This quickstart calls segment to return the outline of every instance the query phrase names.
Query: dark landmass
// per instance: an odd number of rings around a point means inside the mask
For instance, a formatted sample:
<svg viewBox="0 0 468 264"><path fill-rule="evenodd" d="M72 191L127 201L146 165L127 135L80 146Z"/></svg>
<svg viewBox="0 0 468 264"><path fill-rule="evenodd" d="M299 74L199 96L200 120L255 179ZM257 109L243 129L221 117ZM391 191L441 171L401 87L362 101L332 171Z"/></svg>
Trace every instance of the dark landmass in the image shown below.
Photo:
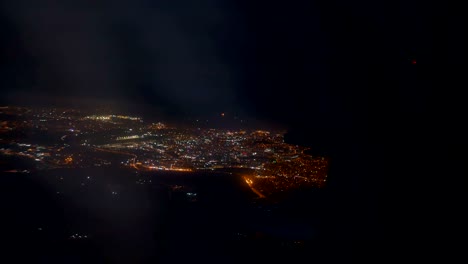
<svg viewBox="0 0 468 264"><path fill-rule="evenodd" d="M313 254L315 259L346 260L352 256L330 256L329 245L344 243L350 247L358 246L344 241L331 241L328 236L330 210L326 191L321 190L292 193L280 202L258 199L244 183L240 176L228 173L184 173L170 172L142 173L110 167L89 169L61 169L31 173L2 173L0 179L2 208L4 212L2 223L2 237L15 251L17 261L29 260L55 262L88 263L110 262L115 263L139 262L146 263L159 261L170 262L196 261L201 258L215 264L220 258L229 263L274 260L279 257L296 261L307 255ZM313 199L314 204L303 204Z"/></svg>

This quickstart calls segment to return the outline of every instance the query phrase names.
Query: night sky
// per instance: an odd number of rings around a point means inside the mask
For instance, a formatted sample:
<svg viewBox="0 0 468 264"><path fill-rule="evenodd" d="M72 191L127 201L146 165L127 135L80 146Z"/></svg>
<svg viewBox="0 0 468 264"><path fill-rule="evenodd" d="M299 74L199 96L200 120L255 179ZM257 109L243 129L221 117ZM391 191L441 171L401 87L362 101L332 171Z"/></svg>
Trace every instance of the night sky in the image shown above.
<svg viewBox="0 0 468 264"><path fill-rule="evenodd" d="M383 236L383 218L406 230L416 230L417 235L426 234L419 221L434 212L442 212L449 218L456 218L451 209L456 208L466 187L460 180L466 169L466 100L461 94L466 87L466 18L461 10L433 1L286 1L217 1L213 0L183 1L118 0L108 1L37 1L0 1L0 84L3 104L22 103L26 97L51 102L90 100L145 105L172 116L199 115L215 115L222 112L239 114L277 123L289 128L288 141L313 147L316 153L331 156L330 188L341 195L334 196L338 208L357 212L349 225L335 231L374 238ZM400 192L387 195L389 187L395 184ZM387 196L393 202L387 210ZM361 231L352 230L357 224Z"/></svg>
<svg viewBox="0 0 468 264"><path fill-rule="evenodd" d="M1 85L6 91L5 101L14 101L26 96L53 96L148 104L173 114L235 112L290 123L302 122L309 115L338 118L337 123L372 118L373 112L391 114L396 111L408 113L421 113L432 107L436 77L430 75L437 69L441 70L459 63L463 45L459 40L463 31L461 18L448 12L443 6L427 3L420 5L411 1L376 3L372 1L355 1L351 4L346 1L293 1L286 3L271 0L268 5L242 1L97 1L2 1L0 17L2 22L1 71Z"/></svg>

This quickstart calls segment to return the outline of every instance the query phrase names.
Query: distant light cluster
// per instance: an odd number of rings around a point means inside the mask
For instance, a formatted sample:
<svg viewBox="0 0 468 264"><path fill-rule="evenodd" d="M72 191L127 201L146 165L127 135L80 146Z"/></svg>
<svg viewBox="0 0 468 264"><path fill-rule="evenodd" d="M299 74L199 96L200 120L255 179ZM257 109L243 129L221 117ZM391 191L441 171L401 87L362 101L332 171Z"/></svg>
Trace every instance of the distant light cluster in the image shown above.
<svg viewBox="0 0 468 264"><path fill-rule="evenodd" d="M329 161L324 157L315 157L305 154L306 148L284 142L284 131L211 129L170 127L161 122L146 123L139 117L116 115L85 115L73 109L61 111L50 109L37 110L22 108L1 109L11 115L21 116L21 121L3 121L0 127L1 141L5 147L0 150L1 154L28 158L34 161L38 169L70 167L123 166L140 171L154 171L158 170L188 172L192 171L238 169L250 171L244 175L245 182L261 196L303 186L323 187L326 182ZM28 136L18 138L21 133L31 133L36 137Z"/></svg>
<svg viewBox="0 0 468 264"><path fill-rule="evenodd" d="M130 136L125 136L117 137L116 140L118 141L125 140L138 139L143 137L138 135L137 135L134 135Z"/></svg>
<svg viewBox="0 0 468 264"><path fill-rule="evenodd" d="M88 116L84 117L85 119L96 120L104 120L119 119L123 119L135 121L139 121L142 119L138 117L127 116L121 115L100 115L102 116L95 115L91 115L93 116Z"/></svg>

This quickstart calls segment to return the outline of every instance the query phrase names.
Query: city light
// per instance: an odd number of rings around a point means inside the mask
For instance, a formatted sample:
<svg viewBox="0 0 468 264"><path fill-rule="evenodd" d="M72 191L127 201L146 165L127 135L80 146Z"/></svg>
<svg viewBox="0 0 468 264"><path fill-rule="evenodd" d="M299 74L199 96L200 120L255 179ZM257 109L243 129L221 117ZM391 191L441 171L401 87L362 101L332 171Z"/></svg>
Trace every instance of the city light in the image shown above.
<svg viewBox="0 0 468 264"><path fill-rule="evenodd" d="M9 147L1 148L0 153L7 155L13 155L34 159L41 168L105 167L118 165L140 171L163 171L186 172L238 169L251 170L251 175L245 178L245 183L261 196L306 186L321 188L325 186L328 169L328 159L324 157L313 157L304 153L308 148L285 143L284 138L285 131L249 130L242 129L186 128L170 127L161 122L144 123L142 118L122 115L92 115L80 116L76 111L74 116L63 116L67 111L57 111L44 109L38 113L31 110L25 121L6 121L1 124L6 127L14 127L18 129L33 130L61 135L56 142L49 145L36 145L29 142L16 142ZM45 115L47 121L38 125L40 120L44 120ZM16 108L9 108L13 115ZM50 119L56 120L49 124ZM114 190L112 194L118 194Z"/></svg>

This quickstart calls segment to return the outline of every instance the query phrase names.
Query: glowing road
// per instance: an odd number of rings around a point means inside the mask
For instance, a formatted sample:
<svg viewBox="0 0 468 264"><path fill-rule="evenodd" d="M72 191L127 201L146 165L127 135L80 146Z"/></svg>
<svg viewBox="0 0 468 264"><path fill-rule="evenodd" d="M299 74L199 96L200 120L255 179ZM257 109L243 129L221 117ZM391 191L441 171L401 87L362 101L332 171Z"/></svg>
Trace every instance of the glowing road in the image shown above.
<svg viewBox="0 0 468 264"><path fill-rule="evenodd" d="M256 189L252 186L253 182L252 180L247 178L247 177L243 176L245 177L243 177L245 181L253 192L256 193L259 197L260 198L266 198L266 196L261 193Z"/></svg>

